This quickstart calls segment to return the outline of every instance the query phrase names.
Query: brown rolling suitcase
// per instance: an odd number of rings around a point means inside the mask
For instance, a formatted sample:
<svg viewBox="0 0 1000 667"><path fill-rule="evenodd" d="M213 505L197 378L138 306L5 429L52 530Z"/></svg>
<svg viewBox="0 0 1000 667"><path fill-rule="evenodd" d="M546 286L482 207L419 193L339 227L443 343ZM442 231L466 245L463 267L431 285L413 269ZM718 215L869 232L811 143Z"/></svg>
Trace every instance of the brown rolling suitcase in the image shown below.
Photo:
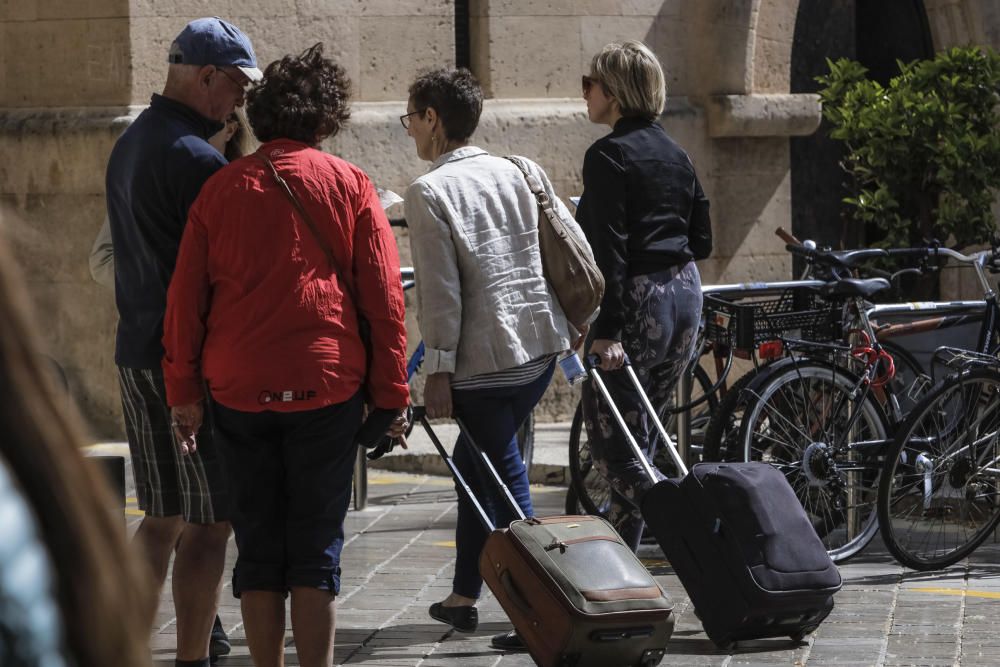
<svg viewBox="0 0 1000 667"><path fill-rule="evenodd" d="M519 518L507 528L495 528L427 421L422 407L413 411L454 476L459 491L471 501L489 535L480 560L480 571L484 580L510 618L536 664L545 667L634 666L651 667L660 663L673 629L672 603L647 570L604 519L590 516L525 517L484 452L469 438L483 475L494 482L501 498ZM459 428L468 436L468 431L458 419Z"/></svg>

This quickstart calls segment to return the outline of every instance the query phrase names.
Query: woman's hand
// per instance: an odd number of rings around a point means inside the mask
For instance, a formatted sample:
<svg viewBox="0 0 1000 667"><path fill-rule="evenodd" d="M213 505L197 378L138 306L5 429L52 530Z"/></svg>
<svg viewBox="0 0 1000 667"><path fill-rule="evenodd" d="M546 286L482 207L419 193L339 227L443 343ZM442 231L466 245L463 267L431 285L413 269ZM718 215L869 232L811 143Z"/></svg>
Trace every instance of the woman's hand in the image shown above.
<svg viewBox="0 0 1000 667"><path fill-rule="evenodd" d="M599 366L602 370L609 371L616 370L622 367L624 363L625 357L624 349L619 341L607 339L594 339L587 354L594 354L598 355L600 362Z"/></svg>
<svg viewBox="0 0 1000 667"><path fill-rule="evenodd" d="M590 324L585 324L582 328L577 339L572 343L571 348L574 352L578 352L584 343L590 328Z"/></svg>
<svg viewBox="0 0 1000 667"><path fill-rule="evenodd" d="M177 445L182 455L190 455L197 451L196 435L202 424L204 415L202 401L189 404L171 407L172 424L177 440Z"/></svg>
<svg viewBox="0 0 1000 667"><path fill-rule="evenodd" d="M452 414L451 373L441 372L428 375L424 388L424 400L427 416L431 418L450 418Z"/></svg>

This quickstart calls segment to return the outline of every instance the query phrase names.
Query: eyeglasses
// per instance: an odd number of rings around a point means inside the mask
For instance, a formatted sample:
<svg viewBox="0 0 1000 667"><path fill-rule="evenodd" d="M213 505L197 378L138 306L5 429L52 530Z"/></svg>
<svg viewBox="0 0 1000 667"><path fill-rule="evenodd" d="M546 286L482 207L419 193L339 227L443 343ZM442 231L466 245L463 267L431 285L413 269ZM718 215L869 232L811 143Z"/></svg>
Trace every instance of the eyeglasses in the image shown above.
<svg viewBox="0 0 1000 667"><path fill-rule="evenodd" d="M410 117L417 114L423 114L426 110L426 108L420 109L401 116L399 118L401 123L404 128L408 130L411 124Z"/></svg>
<svg viewBox="0 0 1000 667"><path fill-rule="evenodd" d="M585 75L584 74L581 79L583 95L589 94L591 88L595 85L601 85L603 91L603 85L598 79Z"/></svg>
<svg viewBox="0 0 1000 667"><path fill-rule="evenodd" d="M236 85L244 94L248 91L251 86L251 82L248 80L242 83L236 79L222 68L217 66L216 71L220 72Z"/></svg>

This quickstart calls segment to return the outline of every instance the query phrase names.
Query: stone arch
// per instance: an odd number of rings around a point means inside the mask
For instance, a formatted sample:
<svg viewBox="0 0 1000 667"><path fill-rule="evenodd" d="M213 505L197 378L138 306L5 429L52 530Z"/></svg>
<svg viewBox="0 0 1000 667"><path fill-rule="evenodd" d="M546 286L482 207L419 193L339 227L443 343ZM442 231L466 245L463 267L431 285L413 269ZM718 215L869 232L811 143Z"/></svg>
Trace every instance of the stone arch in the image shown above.
<svg viewBox="0 0 1000 667"><path fill-rule="evenodd" d="M750 18L746 70L749 74L746 93L788 93L790 88L791 52L799 0L753 0ZM1000 48L1000 5L992 0L924 0L935 50L940 50L963 44L981 44Z"/></svg>
<svg viewBox="0 0 1000 667"><path fill-rule="evenodd" d="M754 0L755 9L752 14L753 22L749 27L750 34L747 69L750 74L748 92L757 93L790 93L791 56L796 17L799 6L799 0Z"/></svg>

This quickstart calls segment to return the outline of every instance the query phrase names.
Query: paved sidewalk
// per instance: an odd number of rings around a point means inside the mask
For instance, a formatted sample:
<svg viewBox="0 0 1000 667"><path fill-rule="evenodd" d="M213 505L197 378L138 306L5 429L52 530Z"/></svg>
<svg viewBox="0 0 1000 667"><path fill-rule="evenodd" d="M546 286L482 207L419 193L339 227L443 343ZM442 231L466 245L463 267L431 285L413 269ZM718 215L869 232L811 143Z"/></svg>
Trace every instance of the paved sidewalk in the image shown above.
<svg viewBox="0 0 1000 667"><path fill-rule="evenodd" d="M842 568L845 584L831 615L816 633L798 646L782 639L740 643L734 651L718 651L704 635L675 576L655 547L644 547L640 554L674 600L678 622L663 665L721 666L766 665L986 666L1000 664L1000 545L988 542L969 561L940 573L905 572L877 543ZM457 634L426 616L426 607L448 594L454 561L455 492L448 478L371 470L369 508L348 514L342 594L338 604L336 664L355 665L430 667L516 667L534 664L525 654L502 654L489 648L489 637L510 628L496 601L488 593L480 606L480 631L471 635ZM221 617L234 643L233 655L219 662L219 667L242 667L251 665L243 634L238 604L231 596L228 580L222 598ZM158 667L172 667L175 625L168 584L156 621L152 646ZM562 513L565 488L538 485L532 489L538 514ZM141 515L131 497L126 512L130 531L135 529ZM297 665L289 631L287 665ZM230 541L227 569L231 569L236 550Z"/></svg>

